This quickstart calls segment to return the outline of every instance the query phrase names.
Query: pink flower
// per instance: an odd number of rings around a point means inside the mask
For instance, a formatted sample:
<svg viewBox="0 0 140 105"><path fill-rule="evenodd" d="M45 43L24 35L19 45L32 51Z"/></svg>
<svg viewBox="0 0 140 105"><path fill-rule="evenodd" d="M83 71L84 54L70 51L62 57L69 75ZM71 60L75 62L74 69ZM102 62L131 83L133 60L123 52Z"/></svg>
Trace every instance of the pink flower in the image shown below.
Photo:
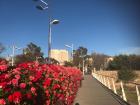
<svg viewBox="0 0 140 105"><path fill-rule="evenodd" d="M6 71L7 69L7 65L0 65L0 71Z"/></svg>
<svg viewBox="0 0 140 105"><path fill-rule="evenodd" d="M18 79L12 79L12 83L14 86L18 85Z"/></svg>
<svg viewBox="0 0 140 105"><path fill-rule="evenodd" d="M29 85L32 85L32 82L29 82Z"/></svg>
<svg viewBox="0 0 140 105"><path fill-rule="evenodd" d="M46 103L46 105L50 105L51 101L50 103L50 100L47 100Z"/></svg>
<svg viewBox="0 0 140 105"><path fill-rule="evenodd" d="M4 99L0 99L0 105L5 105L6 103Z"/></svg>
<svg viewBox="0 0 140 105"><path fill-rule="evenodd" d="M34 94L36 92L36 88L32 87L31 88L31 92Z"/></svg>
<svg viewBox="0 0 140 105"><path fill-rule="evenodd" d="M8 79L10 77L9 74L5 74L5 79Z"/></svg>
<svg viewBox="0 0 140 105"><path fill-rule="evenodd" d="M19 80L20 79L20 75L15 75L15 78Z"/></svg>
<svg viewBox="0 0 140 105"><path fill-rule="evenodd" d="M24 89L26 87L26 83L20 83L20 88Z"/></svg>
<svg viewBox="0 0 140 105"><path fill-rule="evenodd" d="M33 76L29 76L29 80L32 81L36 78Z"/></svg>

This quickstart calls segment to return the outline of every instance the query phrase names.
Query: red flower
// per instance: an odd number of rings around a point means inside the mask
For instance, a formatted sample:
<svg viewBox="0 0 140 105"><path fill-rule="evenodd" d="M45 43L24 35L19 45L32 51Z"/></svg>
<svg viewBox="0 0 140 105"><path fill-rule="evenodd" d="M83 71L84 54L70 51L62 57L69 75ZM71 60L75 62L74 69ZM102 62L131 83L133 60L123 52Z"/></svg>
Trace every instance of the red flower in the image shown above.
<svg viewBox="0 0 140 105"><path fill-rule="evenodd" d="M6 82L2 82L1 84L0 82L0 88L5 88L7 83Z"/></svg>
<svg viewBox="0 0 140 105"><path fill-rule="evenodd" d="M15 103L16 104L20 103L22 96L20 92L19 91L15 91L17 92L14 92L12 96L14 104Z"/></svg>
<svg viewBox="0 0 140 105"><path fill-rule="evenodd" d="M8 98L9 102L12 102L13 100L13 99L12 95L9 95Z"/></svg>
<svg viewBox="0 0 140 105"><path fill-rule="evenodd" d="M59 84L55 84L53 87L53 90L59 89L60 87L60 85Z"/></svg>
<svg viewBox="0 0 140 105"><path fill-rule="evenodd" d="M0 105L5 105L6 103L4 99L0 99Z"/></svg>
<svg viewBox="0 0 140 105"><path fill-rule="evenodd" d="M50 86L51 82L51 79L49 78L47 79L46 79L44 83L44 87L46 87Z"/></svg>
<svg viewBox="0 0 140 105"><path fill-rule="evenodd" d="M28 99L32 99L32 95L29 93L26 94L27 98Z"/></svg>
<svg viewBox="0 0 140 105"><path fill-rule="evenodd" d="M47 97L49 97L49 91L47 89L45 92Z"/></svg>

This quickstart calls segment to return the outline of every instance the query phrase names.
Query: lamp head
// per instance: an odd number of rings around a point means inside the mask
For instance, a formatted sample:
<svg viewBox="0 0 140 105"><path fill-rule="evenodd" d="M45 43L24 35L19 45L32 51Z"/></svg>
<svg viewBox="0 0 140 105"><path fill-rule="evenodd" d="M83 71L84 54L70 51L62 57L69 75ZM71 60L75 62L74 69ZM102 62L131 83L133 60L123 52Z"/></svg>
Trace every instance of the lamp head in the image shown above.
<svg viewBox="0 0 140 105"><path fill-rule="evenodd" d="M59 22L59 20L55 20L51 21L51 24L58 24Z"/></svg>
<svg viewBox="0 0 140 105"><path fill-rule="evenodd" d="M69 45L64 45L67 47L71 48L71 46Z"/></svg>

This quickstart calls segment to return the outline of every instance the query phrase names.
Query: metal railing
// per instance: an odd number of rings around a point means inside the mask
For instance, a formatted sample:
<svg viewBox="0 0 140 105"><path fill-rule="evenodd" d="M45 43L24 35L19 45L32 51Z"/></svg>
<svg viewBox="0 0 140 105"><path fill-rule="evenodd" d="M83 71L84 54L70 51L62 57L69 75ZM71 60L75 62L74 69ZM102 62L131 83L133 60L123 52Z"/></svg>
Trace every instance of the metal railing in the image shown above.
<svg viewBox="0 0 140 105"><path fill-rule="evenodd" d="M124 84L121 80L120 82L121 94L123 95L120 96L118 92L117 94L116 84L115 83L115 78L110 76L99 74L101 73L96 73L92 71L92 76L96 79L106 87L110 90L111 90L117 95L121 97L125 102L128 102L128 100L126 96L126 93L124 88ZM140 86L140 84L135 83L131 82L127 82L127 83L136 85L135 86L135 90L137 95L137 101L138 105L140 105L140 94L138 86Z"/></svg>

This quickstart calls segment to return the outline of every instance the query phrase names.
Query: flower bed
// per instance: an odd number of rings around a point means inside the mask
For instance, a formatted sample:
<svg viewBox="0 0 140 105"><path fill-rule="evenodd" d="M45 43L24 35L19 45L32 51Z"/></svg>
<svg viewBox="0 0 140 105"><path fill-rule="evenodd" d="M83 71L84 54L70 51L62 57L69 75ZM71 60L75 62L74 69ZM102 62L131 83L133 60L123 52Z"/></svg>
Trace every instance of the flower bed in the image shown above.
<svg viewBox="0 0 140 105"><path fill-rule="evenodd" d="M34 62L30 63L24 63L20 64L14 68L10 68L5 64L2 62L0 62L0 105L72 105L73 102L76 95L76 93L80 85L82 73L78 70L74 68L67 67L67 68L62 66L56 65L39 64Z"/></svg>

